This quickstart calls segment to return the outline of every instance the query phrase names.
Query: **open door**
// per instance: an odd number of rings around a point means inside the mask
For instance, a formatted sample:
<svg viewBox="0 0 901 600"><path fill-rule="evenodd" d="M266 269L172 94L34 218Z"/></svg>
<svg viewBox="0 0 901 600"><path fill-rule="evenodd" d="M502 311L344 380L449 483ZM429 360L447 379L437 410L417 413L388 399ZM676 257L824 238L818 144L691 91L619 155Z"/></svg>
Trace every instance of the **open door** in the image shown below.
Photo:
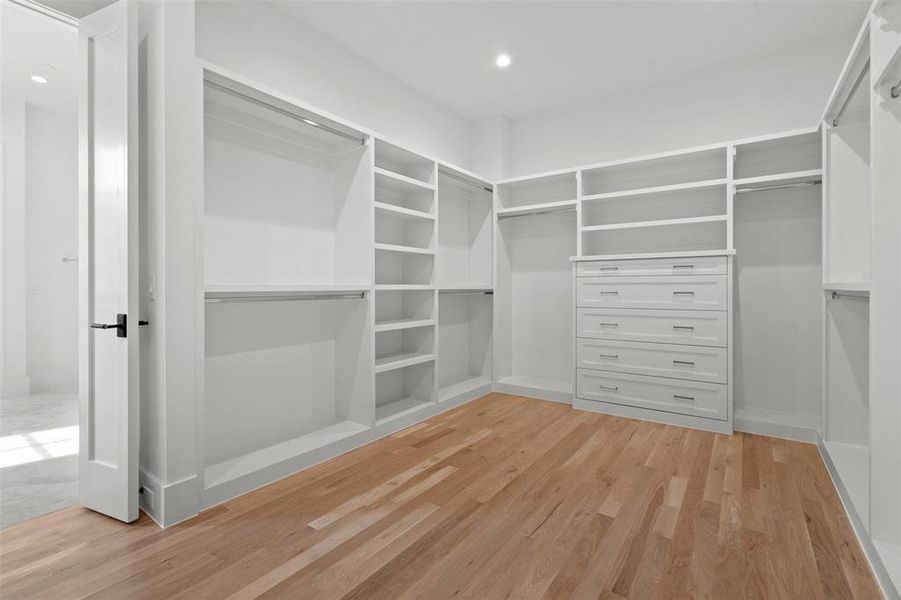
<svg viewBox="0 0 901 600"><path fill-rule="evenodd" d="M80 432L79 493L81 505L128 523L138 518L139 369L138 274L138 161L137 10L133 0L121 0L79 20L80 50L79 137L79 417Z"/></svg>

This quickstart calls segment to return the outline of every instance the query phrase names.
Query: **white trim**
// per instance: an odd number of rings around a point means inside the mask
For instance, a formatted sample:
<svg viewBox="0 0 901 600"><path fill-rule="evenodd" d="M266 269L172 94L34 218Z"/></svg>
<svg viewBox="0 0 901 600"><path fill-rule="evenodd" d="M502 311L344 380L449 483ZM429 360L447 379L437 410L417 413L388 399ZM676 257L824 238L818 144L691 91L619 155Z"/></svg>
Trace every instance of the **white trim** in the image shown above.
<svg viewBox="0 0 901 600"><path fill-rule="evenodd" d="M816 444L823 462L830 477L859 544L869 565L884 598L892 600L898 600L901 596L895 587L878 551L872 543L869 533L857 512L833 462L826 446L822 439L817 439Z"/></svg>
<svg viewBox="0 0 901 600"><path fill-rule="evenodd" d="M62 12L30 0L5 0L5 2L39 14L39 15L53 19L65 25L74 29L78 29L78 19Z"/></svg>
<svg viewBox="0 0 901 600"><path fill-rule="evenodd" d="M724 434L733 434L732 424L727 420L719 420L630 406L599 401L575 398L573 404L575 409L632 419L652 422L707 431Z"/></svg>
<svg viewBox="0 0 901 600"><path fill-rule="evenodd" d="M721 250L677 251L642 253L620 254L598 255L574 256L570 257L570 262L604 261L609 260L653 259L658 258L677 258L698 257L721 256L732 256L736 254L734 249L725 249Z"/></svg>
<svg viewBox="0 0 901 600"><path fill-rule="evenodd" d="M199 478L194 475L169 484L163 484L157 476L142 468L139 471L139 483L141 488L148 489L153 493L153 507L148 506L143 495L139 495L140 510L149 516L158 526L165 528L196 516L200 505L199 498Z"/></svg>
<svg viewBox="0 0 901 600"><path fill-rule="evenodd" d="M742 432L802 442L815 443L820 439L819 422L821 416L813 414L808 415L797 413L757 408L736 407L734 417L734 429Z"/></svg>

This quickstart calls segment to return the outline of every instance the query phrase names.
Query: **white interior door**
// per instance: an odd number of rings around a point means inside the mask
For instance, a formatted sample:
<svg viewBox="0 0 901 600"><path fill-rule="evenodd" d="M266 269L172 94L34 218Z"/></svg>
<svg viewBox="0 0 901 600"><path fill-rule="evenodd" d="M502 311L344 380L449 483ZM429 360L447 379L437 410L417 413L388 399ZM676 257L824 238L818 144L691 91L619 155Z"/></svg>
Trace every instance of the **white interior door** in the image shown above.
<svg viewBox="0 0 901 600"><path fill-rule="evenodd" d="M133 0L121 0L80 19L79 174L79 248L80 252L79 293L79 384L80 424L79 493L81 505L129 523L138 517L139 359L138 297L137 14Z"/></svg>

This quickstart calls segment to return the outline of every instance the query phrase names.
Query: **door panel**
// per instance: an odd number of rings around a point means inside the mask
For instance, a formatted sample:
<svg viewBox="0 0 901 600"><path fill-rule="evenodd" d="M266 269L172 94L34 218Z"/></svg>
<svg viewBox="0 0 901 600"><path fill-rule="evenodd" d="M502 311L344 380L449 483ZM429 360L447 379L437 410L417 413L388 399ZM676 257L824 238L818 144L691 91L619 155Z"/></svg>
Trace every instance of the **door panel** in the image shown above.
<svg viewBox="0 0 901 600"><path fill-rule="evenodd" d="M80 428L79 494L82 505L129 523L138 517L139 356L138 349L137 121L137 32L136 5L128 0L122 0L80 19L79 174L80 195L79 224L80 267L79 278L79 362ZM120 337L116 324L118 314L127 314L127 337Z"/></svg>

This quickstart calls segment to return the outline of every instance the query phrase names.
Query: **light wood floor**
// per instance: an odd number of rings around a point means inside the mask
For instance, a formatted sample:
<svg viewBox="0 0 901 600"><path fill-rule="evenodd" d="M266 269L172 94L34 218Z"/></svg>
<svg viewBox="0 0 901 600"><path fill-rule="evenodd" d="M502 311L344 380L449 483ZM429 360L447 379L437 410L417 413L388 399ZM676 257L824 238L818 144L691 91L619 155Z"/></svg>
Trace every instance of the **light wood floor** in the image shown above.
<svg viewBox="0 0 901 600"><path fill-rule="evenodd" d="M726 436L575 411L564 405L493 393L467 405L210 510L190 521L163 531L145 517L128 526L79 508L67 509L0 533L0 597L11 598L397 598L716 598L878 598L878 591L815 446L744 434Z"/></svg>

